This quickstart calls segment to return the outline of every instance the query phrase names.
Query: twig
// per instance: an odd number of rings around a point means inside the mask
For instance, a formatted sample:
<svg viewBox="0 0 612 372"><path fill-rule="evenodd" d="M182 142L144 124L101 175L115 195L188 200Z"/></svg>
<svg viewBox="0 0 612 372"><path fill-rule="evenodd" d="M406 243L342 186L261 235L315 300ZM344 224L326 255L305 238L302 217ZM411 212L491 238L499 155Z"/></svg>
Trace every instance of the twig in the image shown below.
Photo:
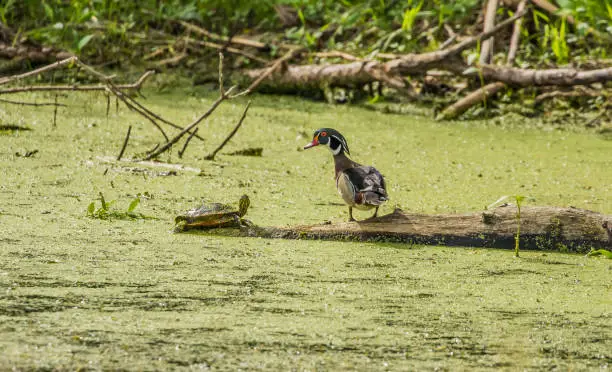
<svg viewBox="0 0 612 372"><path fill-rule="evenodd" d="M57 113L58 109L57 98L57 93L54 98L54 102L55 106L54 109L53 124L54 129L57 125L56 124Z"/></svg>
<svg viewBox="0 0 612 372"><path fill-rule="evenodd" d="M106 93L106 103L107 101L106 108L106 115L107 119L108 119L110 107L110 94Z"/></svg>
<svg viewBox="0 0 612 372"><path fill-rule="evenodd" d="M229 88L224 95L219 97L212 105L207 112L202 115L178 134L163 145L152 151L143 159L145 160L149 160L157 156L171 148L183 135L191 130L197 126L200 122L208 117L218 106L221 103L226 99L230 98L229 95L235 88L235 86Z"/></svg>
<svg viewBox="0 0 612 372"><path fill-rule="evenodd" d="M604 108L603 110L585 124L585 127L594 127L596 122L602 118L608 111ZM612 239L610 242L612 243Z"/></svg>
<svg viewBox="0 0 612 372"><path fill-rule="evenodd" d="M598 91L584 87L576 86L574 90L568 91L554 91L543 93L537 96L534 101L535 104L538 104L545 100L550 98L563 97L594 97L607 96L606 91Z"/></svg>
<svg viewBox="0 0 612 372"><path fill-rule="evenodd" d="M71 57L42 67L22 74L10 76L2 79L0 79L0 85L2 85L14 81L23 79L32 76L48 71L52 70L70 63L73 63L79 59L76 57Z"/></svg>
<svg viewBox="0 0 612 372"><path fill-rule="evenodd" d="M156 66L160 67L169 66L174 66L178 65L181 61L187 57L187 53L182 53L177 55L160 61L156 63Z"/></svg>
<svg viewBox="0 0 612 372"><path fill-rule="evenodd" d="M155 119L149 115L146 111L142 110L139 106L131 103L136 102L130 97L125 95L118 89L108 80L107 83L107 88L119 99L129 108L135 111L150 121L161 133L167 142L169 138L161 126L157 123Z"/></svg>
<svg viewBox="0 0 612 372"><path fill-rule="evenodd" d="M0 99L0 103L1 102L9 104L13 104L27 106L61 106L66 107L67 105L61 103L53 102L36 103L28 102L15 101L4 99Z"/></svg>
<svg viewBox="0 0 612 372"><path fill-rule="evenodd" d="M118 162L119 161L123 155L127 147L128 143L132 128L131 124L128 128L127 132L123 145L119 154L117 157Z"/></svg>
<svg viewBox="0 0 612 372"><path fill-rule="evenodd" d="M205 157L206 160L214 160L214 159L216 155L229 141L236 133L242 124L245 118L251 103L249 100L240 119L236 126L234 128L226 138L212 153Z"/></svg>
<svg viewBox="0 0 612 372"><path fill-rule="evenodd" d="M486 8L485 18L483 31L487 32L494 28L498 0L488 0ZM486 64L490 62L493 54L494 44L494 37L490 37L482 42L481 47L480 58L479 60L480 64Z"/></svg>
<svg viewBox="0 0 612 372"><path fill-rule="evenodd" d="M269 62L265 59L264 59L246 51L228 46L223 45L207 41L201 41L193 39L186 37L185 40L192 44L196 44L197 45L216 49L222 51L226 51L235 54L243 56L247 58L264 64Z"/></svg>
<svg viewBox="0 0 612 372"><path fill-rule="evenodd" d="M185 142L183 147L178 153L179 158L183 158L182 157L187 147L194 135L198 132L199 128L196 128L189 136Z"/></svg>
<svg viewBox="0 0 612 372"><path fill-rule="evenodd" d="M455 34L451 36L439 46L438 50L443 50L450 46L457 38L457 34Z"/></svg>
<svg viewBox="0 0 612 372"><path fill-rule="evenodd" d="M39 86L32 86L8 88L0 90L0 94L11 94L24 92L43 91L104 91L108 88L104 85L86 85L82 86L74 85L43 85ZM119 89L127 90L140 89L145 80L156 72L151 70L145 72L137 81L131 84L125 84L115 86ZM54 66L54 68L61 65L53 64L48 66ZM44 71L50 70L49 68Z"/></svg>
<svg viewBox="0 0 612 372"><path fill-rule="evenodd" d="M271 67L267 69L267 70L251 83L251 84L246 90L231 97L232 98L239 97L237 96L247 95L254 91L261 83L265 79L269 76L275 71L284 63L293 58L296 55L308 49L304 48L298 48L291 50L283 56L275 61L274 62Z"/></svg>
<svg viewBox="0 0 612 372"><path fill-rule="evenodd" d="M268 44L253 40L245 38L238 37L234 37L230 38L216 34L197 26L187 22L183 21L177 22L182 25L186 29L214 40L221 41L225 43L237 44L243 46L250 47L266 51L270 49L270 47ZM284 49L295 49L297 46L291 45L281 44L277 46Z"/></svg>
<svg viewBox="0 0 612 372"><path fill-rule="evenodd" d="M476 104L486 101L490 97L507 88L506 84L502 82L494 82L484 86L481 88L474 91L445 109L436 117L436 120L445 120L454 118L460 115ZM508 55L507 64L511 66L518 47L520 34L520 25L522 18L519 18L514 21L514 28ZM522 1L517 10L517 13L525 13L525 0Z"/></svg>
<svg viewBox="0 0 612 372"><path fill-rule="evenodd" d="M514 63L516 55L518 49L522 19L521 17L515 21L512 35L508 54L507 59L507 65L512 66ZM518 4L517 12L520 12L524 10L526 5L527 0L523 0Z"/></svg>
<svg viewBox="0 0 612 372"><path fill-rule="evenodd" d="M218 76L219 82L219 88L220 94L222 97L225 93L223 82L224 81L223 72L223 53L221 52L219 52L219 78Z"/></svg>
<svg viewBox="0 0 612 372"><path fill-rule="evenodd" d="M320 58L340 58L351 61L360 61L364 59L362 59L345 52L337 51L333 51L329 52L321 52L313 53L314 56Z"/></svg>

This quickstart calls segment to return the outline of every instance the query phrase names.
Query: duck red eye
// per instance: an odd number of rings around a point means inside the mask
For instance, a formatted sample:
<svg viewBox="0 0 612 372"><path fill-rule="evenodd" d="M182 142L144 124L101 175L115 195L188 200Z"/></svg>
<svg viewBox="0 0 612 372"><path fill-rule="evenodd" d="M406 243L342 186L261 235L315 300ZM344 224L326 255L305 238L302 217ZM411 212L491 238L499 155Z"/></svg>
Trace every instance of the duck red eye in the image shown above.
<svg viewBox="0 0 612 372"><path fill-rule="evenodd" d="M325 132L321 132L320 136L321 135L323 137L327 136L327 133Z"/></svg>

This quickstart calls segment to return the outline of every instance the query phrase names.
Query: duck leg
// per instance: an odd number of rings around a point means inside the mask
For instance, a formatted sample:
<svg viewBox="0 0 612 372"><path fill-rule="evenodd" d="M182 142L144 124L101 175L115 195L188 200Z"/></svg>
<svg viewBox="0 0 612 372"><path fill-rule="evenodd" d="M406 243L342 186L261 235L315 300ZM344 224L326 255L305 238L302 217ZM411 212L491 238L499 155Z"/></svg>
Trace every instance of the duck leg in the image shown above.
<svg viewBox="0 0 612 372"><path fill-rule="evenodd" d="M374 215L370 218L376 218L377 216L378 211L379 207L380 206L376 206Z"/></svg>
<svg viewBox="0 0 612 372"><path fill-rule="evenodd" d="M356 221L353 217L352 212L352 208L353 207L349 206L349 222L353 222Z"/></svg>

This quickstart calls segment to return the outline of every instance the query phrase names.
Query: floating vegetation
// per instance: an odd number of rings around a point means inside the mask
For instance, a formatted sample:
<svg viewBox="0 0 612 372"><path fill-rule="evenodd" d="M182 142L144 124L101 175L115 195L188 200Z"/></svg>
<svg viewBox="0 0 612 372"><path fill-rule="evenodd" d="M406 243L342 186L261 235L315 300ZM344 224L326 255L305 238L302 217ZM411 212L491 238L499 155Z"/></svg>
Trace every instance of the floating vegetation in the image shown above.
<svg viewBox="0 0 612 372"><path fill-rule="evenodd" d="M89 203L87 210L87 215L92 218L107 220L118 219L124 220L143 219L155 219L154 217L143 215L145 214L133 212L140 203L142 195L139 193L130 203L128 207L125 211L115 209L111 209L111 207L116 201L114 200L107 202L102 192L100 192L99 195L100 207L96 209L96 201Z"/></svg>
<svg viewBox="0 0 612 372"><path fill-rule="evenodd" d="M230 153L228 153L228 155L235 156L248 156L261 157L263 153L263 148L259 147L255 147L251 148L248 148L240 150Z"/></svg>

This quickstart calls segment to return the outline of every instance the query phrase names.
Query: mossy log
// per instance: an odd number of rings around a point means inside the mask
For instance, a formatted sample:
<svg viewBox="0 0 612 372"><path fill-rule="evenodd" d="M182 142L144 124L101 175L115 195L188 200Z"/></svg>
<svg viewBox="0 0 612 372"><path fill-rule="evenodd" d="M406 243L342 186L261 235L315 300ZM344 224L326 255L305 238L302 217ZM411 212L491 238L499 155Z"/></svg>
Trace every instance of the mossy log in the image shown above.
<svg viewBox="0 0 612 372"><path fill-rule="evenodd" d="M253 226L242 228L239 234L244 236L291 239L312 239L349 241L397 242L413 244L481 247L514 248L518 220L516 205L507 205L491 210L473 213L432 215L407 213L399 209L390 214L358 222L350 222L288 227L267 227ZM542 207L529 207L525 206L521 208L520 230L520 245L522 249L547 250L586 253L592 248L609 248L612 244L612 217L595 212L574 208Z"/></svg>

